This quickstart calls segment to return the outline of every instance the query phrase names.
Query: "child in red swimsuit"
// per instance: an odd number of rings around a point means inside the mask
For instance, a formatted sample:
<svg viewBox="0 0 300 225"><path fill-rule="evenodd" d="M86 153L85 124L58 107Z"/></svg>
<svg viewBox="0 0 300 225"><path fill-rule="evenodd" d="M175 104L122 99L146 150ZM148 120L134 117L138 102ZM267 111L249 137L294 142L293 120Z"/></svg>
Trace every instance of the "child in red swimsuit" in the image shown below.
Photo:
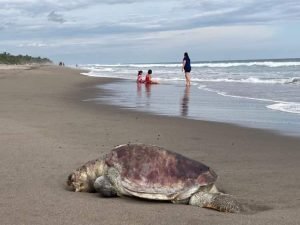
<svg viewBox="0 0 300 225"><path fill-rule="evenodd" d="M149 69L144 82L147 84L158 84L159 82L155 80L152 80L152 71L153 70Z"/></svg>
<svg viewBox="0 0 300 225"><path fill-rule="evenodd" d="M145 79L145 83L147 84L151 84L152 83L151 78L152 71L150 68L150 71L149 69Z"/></svg>

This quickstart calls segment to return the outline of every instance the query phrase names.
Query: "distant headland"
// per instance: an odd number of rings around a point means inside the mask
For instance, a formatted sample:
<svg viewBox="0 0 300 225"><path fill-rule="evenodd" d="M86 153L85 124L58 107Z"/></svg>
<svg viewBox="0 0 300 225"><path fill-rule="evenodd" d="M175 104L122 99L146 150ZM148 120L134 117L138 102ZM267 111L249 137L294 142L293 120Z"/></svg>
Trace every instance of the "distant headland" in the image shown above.
<svg viewBox="0 0 300 225"><path fill-rule="evenodd" d="M5 53L0 53L0 64L8 64L10 65L15 64L19 65L26 64L38 63L39 64L51 63L53 62L49 59L48 58L34 57L27 55L11 55L10 53L4 52Z"/></svg>

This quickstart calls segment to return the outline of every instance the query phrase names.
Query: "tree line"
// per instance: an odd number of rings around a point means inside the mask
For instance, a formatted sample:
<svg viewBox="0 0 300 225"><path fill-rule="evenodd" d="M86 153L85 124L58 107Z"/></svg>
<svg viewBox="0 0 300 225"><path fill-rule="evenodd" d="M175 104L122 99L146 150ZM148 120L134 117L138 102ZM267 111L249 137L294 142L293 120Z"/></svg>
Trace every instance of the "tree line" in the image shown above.
<svg viewBox="0 0 300 225"><path fill-rule="evenodd" d="M5 53L0 53L0 64L26 64L37 63L41 64L46 63L51 63L53 62L49 59L48 58L34 57L27 55L11 55L10 53L4 52Z"/></svg>

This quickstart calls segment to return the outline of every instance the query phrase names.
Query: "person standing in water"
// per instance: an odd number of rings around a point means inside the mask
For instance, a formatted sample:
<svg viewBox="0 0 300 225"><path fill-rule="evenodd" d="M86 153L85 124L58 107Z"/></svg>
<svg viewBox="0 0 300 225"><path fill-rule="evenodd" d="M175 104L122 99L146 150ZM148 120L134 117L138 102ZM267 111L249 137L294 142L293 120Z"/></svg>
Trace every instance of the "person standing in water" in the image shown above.
<svg viewBox="0 0 300 225"><path fill-rule="evenodd" d="M190 78L191 66L191 62L187 52L185 52L184 55L182 67L182 71L186 72L185 73L186 82L186 86L190 86Z"/></svg>

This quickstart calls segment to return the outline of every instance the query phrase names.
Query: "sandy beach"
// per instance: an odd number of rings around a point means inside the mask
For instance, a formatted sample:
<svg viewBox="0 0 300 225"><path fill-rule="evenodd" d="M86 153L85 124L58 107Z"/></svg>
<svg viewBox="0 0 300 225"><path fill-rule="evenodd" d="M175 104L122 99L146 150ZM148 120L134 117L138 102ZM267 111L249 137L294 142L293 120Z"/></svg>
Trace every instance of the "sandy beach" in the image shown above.
<svg viewBox="0 0 300 225"><path fill-rule="evenodd" d="M234 224L293 225L300 224L300 181L299 177L300 165L300 139L284 136L261 130L240 127L227 124L190 120L179 118L150 115L146 113L130 111L116 107L84 101L95 94L95 85L105 82L114 82L110 79L81 76L79 70L53 66L37 66L29 69L19 68L0 69L0 146L0 200L0 209L1 225L84 224L129 225L138 224L224 224ZM137 142L158 145L203 162L213 168L219 176L217 184L220 189L235 196L250 209L247 213L230 214L184 205L177 205L163 202L147 201L129 198L101 198L97 194L69 192L66 188L66 179L70 172L87 161L101 156L117 145L131 142Z"/></svg>

